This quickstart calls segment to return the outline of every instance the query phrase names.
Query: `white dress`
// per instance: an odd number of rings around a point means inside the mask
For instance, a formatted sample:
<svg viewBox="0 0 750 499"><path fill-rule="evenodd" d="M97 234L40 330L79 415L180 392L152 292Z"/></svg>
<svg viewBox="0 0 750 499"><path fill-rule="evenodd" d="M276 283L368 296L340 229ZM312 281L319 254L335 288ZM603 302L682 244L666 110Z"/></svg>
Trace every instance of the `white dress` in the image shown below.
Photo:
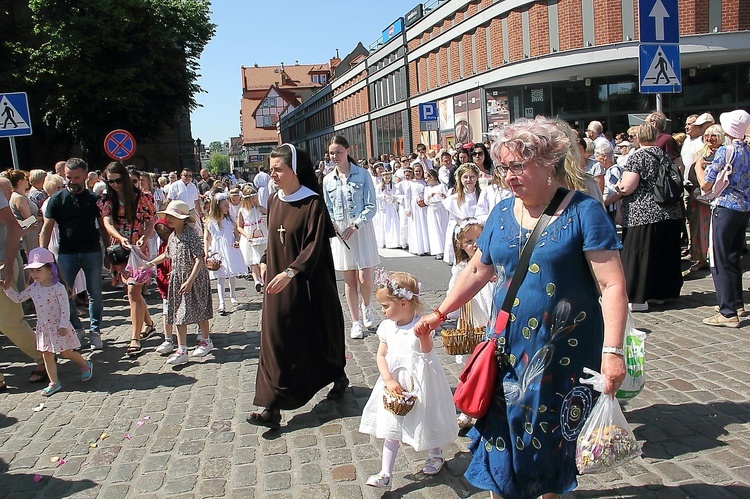
<svg viewBox="0 0 750 499"><path fill-rule="evenodd" d="M409 252L416 255L422 255L429 252L429 240L427 228L427 207L422 207L418 205L419 201L424 201L424 191L426 183L424 180L414 180L409 183L408 205L411 215L408 219L408 238Z"/></svg>
<svg viewBox="0 0 750 499"><path fill-rule="evenodd" d="M484 188L483 187L478 199L475 217L484 224L495 205L496 205L502 200L512 196L512 191L511 191L496 184L491 184Z"/></svg>
<svg viewBox="0 0 750 499"><path fill-rule="evenodd" d="M207 221L205 225L211 236L211 245L208 257L217 252L221 259L222 265L218 270L209 272L210 279L220 278L233 277L247 274L247 268L240 250L231 246L235 240L234 231L235 225L227 217L221 221L221 228L215 219Z"/></svg>
<svg viewBox="0 0 750 499"><path fill-rule="evenodd" d="M241 208L240 213L242 214L243 226L243 230L251 235L250 241L242 234L240 241L240 248L244 261L247 266L255 265L259 264L261 258L265 252L267 246L268 228L258 207L256 206L251 209ZM256 237L252 237L254 233Z"/></svg>
<svg viewBox="0 0 750 499"><path fill-rule="evenodd" d="M431 255L442 255L444 251L446 230L448 221L448 213L442 203L443 199L447 198L448 190L443 184L439 183L433 186L429 186L425 187L424 198L427 205L427 223L429 247L429 251Z"/></svg>
<svg viewBox="0 0 750 499"><path fill-rule="evenodd" d="M406 212L409 208L410 187L409 185L410 181L402 180L394 186L395 195L399 203L398 216L399 214L399 246L405 249L408 245L408 223L409 217L406 216Z"/></svg>
<svg viewBox="0 0 750 499"><path fill-rule="evenodd" d="M392 248L397 248L401 246L400 237L400 226L398 208L398 202L393 184L386 185L384 190L382 185L376 188L376 194L378 207L377 216L380 221L380 228L381 234L378 239L379 247Z"/></svg>
<svg viewBox="0 0 750 499"><path fill-rule="evenodd" d="M483 327L487 326L491 316L493 301L493 291L495 286L495 282L487 282L471 300L474 323L476 327ZM451 276L448 287L447 293L450 293L459 275L466 267L469 262L463 261L454 265L451 270ZM447 314L449 318L456 319L459 317L460 309Z"/></svg>
<svg viewBox="0 0 750 499"><path fill-rule="evenodd" d="M340 271L355 270L375 267L380 261L374 225L371 221L361 225L345 243L338 237L331 238L331 247L335 270ZM348 208L343 210L344 218L339 223L332 221L340 235L345 229L351 226L351 221ZM341 196L348 197L348 184L343 182L340 190Z"/></svg>
<svg viewBox="0 0 750 499"><path fill-rule="evenodd" d="M379 377L363 410L359 431L380 438L397 440L413 447L416 451L420 451L449 444L456 439L458 431L455 408L450 387L442 366L434 350L428 353L422 353L420 340L414 335L414 326L420 317L416 315L412 322L403 326L398 326L394 321L386 319L379 325L377 333L380 341L386 343L388 347L386 358L390 371L406 391L416 392L417 401L411 411L405 416L397 416L386 410L383 403L383 389L385 385L383 378Z"/></svg>
<svg viewBox="0 0 750 499"><path fill-rule="evenodd" d="M444 250L444 257L443 259L446 263L453 264L455 260L453 248L453 235L455 227L462 219L470 217L475 217L478 200L476 191L469 193L464 192L464 201L459 205L457 199L457 193L452 194L442 202L448 212L449 218L446 231Z"/></svg>

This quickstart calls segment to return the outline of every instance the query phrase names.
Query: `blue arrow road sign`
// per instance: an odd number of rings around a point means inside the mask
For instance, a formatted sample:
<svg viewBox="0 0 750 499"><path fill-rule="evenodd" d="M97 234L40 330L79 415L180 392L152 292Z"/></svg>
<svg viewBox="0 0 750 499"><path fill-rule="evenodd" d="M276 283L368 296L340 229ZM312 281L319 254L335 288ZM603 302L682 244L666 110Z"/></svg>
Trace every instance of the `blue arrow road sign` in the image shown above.
<svg viewBox="0 0 750 499"><path fill-rule="evenodd" d="M32 134L31 122L28 104L27 94L23 92L0 94L0 137L28 136Z"/></svg>
<svg viewBox="0 0 750 499"><path fill-rule="evenodd" d="M678 93L682 91L679 45L675 44L640 44L639 49L639 72L640 92L645 94L654 93Z"/></svg>
<svg viewBox="0 0 750 499"><path fill-rule="evenodd" d="M679 43L679 27L678 4L678 0L639 0L639 11L640 43Z"/></svg>
<svg viewBox="0 0 750 499"><path fill-rule="evenodd" d="M419 118L420 122L429 121L438 121L438 112L437 103L431 102L429 103L425 103L419 104Z"/></svg>

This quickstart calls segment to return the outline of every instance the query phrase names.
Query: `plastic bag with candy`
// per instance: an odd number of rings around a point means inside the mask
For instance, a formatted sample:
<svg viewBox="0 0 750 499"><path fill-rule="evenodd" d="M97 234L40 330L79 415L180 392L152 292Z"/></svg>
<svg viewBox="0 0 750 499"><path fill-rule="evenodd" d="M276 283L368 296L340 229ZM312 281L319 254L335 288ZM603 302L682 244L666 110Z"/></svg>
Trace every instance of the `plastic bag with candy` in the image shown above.
<svg viewBox="0 0 750 499"><path fill-rule="evenodd" d="M631 428L624 416L616 398L612 395L602 393L594 406L577 439L576 458L576 463L579 473L583 474L604 472L640 456L641 452L640 444L636 440ZM580 382L593 385L594 389L601 392L604 384L601 374L584 367L584 373L594 375L590 378L586 379L581 378Z"/></svg>
<svg viewBox="0 0 750 499"><path fill-rule="evenodd" d="M146 257L134 245L131 249L130 256L123 272L123 276L126 277L126 281L128 285L137 284L147 284L153 274L154 270L146 265Z"/></svg>

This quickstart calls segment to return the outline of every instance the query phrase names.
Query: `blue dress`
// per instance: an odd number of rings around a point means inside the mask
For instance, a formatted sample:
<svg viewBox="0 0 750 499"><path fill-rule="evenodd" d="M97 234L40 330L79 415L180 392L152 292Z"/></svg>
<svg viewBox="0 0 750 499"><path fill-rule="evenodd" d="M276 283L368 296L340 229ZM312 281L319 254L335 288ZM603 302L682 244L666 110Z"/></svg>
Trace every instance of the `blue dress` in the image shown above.
<svg viewBox="0 0 750 499"><path fill-rule="evenodd" d="M619 250L621 246L614 228L600 203L578 191L560 216L552 221L543 232L532 254L527 274L517 294L508 326L497 342L506 349L507 363L501 364L494 399L486 416L478 420L469 434L473 458L465 474L468 481L480 489L493 491L506 499L536 498L545 493L566 493L577 487L575 457L576 439L598 395L579 381L586 366L599 372L603 342L603 322L598 288L583 252L597 250ZM483 263L495 266L499 278L493 294L493 315L489 326L494 325L496 313L501 307L510 282L504 277L514 275L519 258L519 236L525 240L532 231L520 227L513 214L514 198L502 200L491 212L478 243Z"/></svg>

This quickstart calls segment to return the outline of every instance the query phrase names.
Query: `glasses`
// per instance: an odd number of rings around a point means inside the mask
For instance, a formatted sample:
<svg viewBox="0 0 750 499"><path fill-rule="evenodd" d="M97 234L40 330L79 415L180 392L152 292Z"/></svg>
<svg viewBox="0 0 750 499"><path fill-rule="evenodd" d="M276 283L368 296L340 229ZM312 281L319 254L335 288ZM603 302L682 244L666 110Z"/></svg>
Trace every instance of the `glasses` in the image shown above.
<svg viewBox="0 0 750 499"><path fill-rule="evenodd" d="M181 176L185 178L191 178L194 176L191 174L182 174Z"/></svg>
<svg viewBox="0 0 750 499"><path fill-rule="evenodd" d="M473 151L471 154L471 156L483 156L484 154L484 152L482 151Z"/></svg>
<svg viewBox="0 0 750 499"><path fill-rule="evenodd" d="M512 172L516 176L520 175L524 173L524 162L512 162L507 165L502 163L495 166L495 170L499 175L503 176L507 175L508 171Z"/></svg>
<svg viewBox="0 0 750 499"><path fill-rule="evenodd" d="M629 133L628 138L635 138L636 136L632 134L630 134Z"/></svg>
<svg viewBox="0 0 750 499"><path fill-rule="evenodd" d="M718 135L714 134L706 134L702 137L705 139L712 138L718 138Z"/></svg>
<svg viewBox="0 0 750 499"><path fill-rule="evenodd" d="M123 183L123 179L120 177L116 178L108 179L107 182L108 185L116 185L114 184L120 185Z"/></svg>

